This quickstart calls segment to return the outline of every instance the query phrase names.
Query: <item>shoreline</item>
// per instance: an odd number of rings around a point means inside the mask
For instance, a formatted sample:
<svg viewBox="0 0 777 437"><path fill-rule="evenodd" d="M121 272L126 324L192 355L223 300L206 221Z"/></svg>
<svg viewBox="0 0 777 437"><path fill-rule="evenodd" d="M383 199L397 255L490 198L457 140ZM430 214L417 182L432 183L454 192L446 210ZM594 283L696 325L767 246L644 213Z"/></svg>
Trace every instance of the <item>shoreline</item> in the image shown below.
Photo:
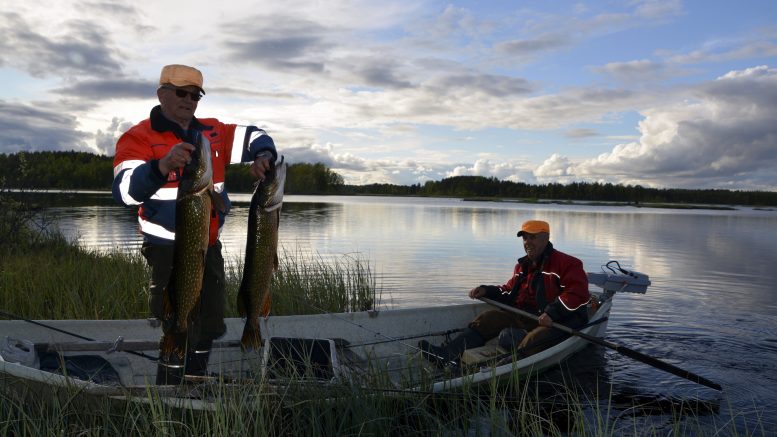
<svg viewBox="0 0 777 437"><path fill-rule="evenodd" d="M539 199L473 196L471 197L451 196L388 195L364 194L334 194L318 195L285 193L290 196L294 195L327 198L332 196L355 197L373 197L452 199L458 199L464 202L481 202L510 203L534 205L560 205L626 207L686 210L703 210L736 211L742 208L747 208L759 211L777 211L777 206L765 205L729 205L697 204L654 202L634 202L622 201ZM85 197L78 203L83 204L89 199L98 200L98 204L108 201L113 202L111 191L105 190L36 189L8 189L9 194L48 195L61 195L73 199L76 195ZM231 192L229 194L238 197L246 196L250 199L251 193ZM237 199L231 199L232 203L242 204L247 201Z"/></svg>

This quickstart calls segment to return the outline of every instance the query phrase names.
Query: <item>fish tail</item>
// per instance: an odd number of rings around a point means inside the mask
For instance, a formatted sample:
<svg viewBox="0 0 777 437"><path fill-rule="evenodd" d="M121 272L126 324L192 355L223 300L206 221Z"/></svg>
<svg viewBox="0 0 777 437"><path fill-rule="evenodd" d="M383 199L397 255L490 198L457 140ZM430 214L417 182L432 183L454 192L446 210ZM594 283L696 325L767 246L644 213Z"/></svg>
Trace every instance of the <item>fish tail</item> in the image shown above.
<svg viewBox="0 0 777 437"><path fill-rule="evenodd" d="M241 350L244 352L260 349L262 341L258 318L254 317L249 317L246 321L243 333L241 339Z"/></svg>
<svg viewBox="0 0 777 437"><path fill-rule="evenodd" d="M171 333L165 333L160 340L160 360L169 363L183 360L185 356L186 344L186 335L175 334Z"/></svg>

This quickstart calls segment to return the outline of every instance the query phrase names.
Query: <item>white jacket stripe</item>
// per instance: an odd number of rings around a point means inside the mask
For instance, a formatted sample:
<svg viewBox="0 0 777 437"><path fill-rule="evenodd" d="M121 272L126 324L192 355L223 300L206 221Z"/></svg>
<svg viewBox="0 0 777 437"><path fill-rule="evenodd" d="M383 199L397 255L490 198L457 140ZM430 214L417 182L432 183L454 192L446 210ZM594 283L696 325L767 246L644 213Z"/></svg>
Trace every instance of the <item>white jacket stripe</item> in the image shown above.
<svg viewBox="0 0 777 437"><path fill-rule="evenodd" d="M245 136L247 128L246 126L237 126L234 133L233 142L231 150L231 157L230 164L237 164L241 163L244 147Z"/></svg>
<svg viewBox="0 0 777 437"><path fill-rule="evenodd" d="M168 188L164 188L164 187L157 190L150 198L154 200L176 200L177 196L177 187Z"/></svg>
<svg viewBox="0 0 777 437"><path fill-rule="evenodd" d="M562 295L559 295L558 299L567 311L574 311L581 307L586 305L588 303L586 302L574 308L573 308L567 305L564 301L562 297ZM556 273L552 272L548 272L542 271L542 274L556 276L558 279L560 285L560 276Z"/></svg>
<svg viewBox="0 0 777 437"><path fill-rule="evenodd" d="M140 225L141 231L144 233L168 240L175 240L175 233L168 230L162 226L143 219L140 215L138 219Z"/></svg>

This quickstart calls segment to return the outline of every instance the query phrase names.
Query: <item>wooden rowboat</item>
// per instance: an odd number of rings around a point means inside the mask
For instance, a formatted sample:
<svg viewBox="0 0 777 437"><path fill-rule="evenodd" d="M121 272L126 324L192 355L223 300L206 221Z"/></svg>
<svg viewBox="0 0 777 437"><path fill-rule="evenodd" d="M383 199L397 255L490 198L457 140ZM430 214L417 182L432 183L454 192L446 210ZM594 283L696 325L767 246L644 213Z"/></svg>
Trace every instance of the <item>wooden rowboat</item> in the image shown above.
<svg viewBox="0 0 777 437"><path fill-rule="evenodd" d="M204 392L208 384L234 385L247 384L282 385L292 379L319 384L355 384L397 390L440 392L509 377L515 372L536 373L557 365L590 343L575 335L537 354L518 360L492 343L466 353L458 370L437 369L421 357L416 343L423 338L438 344L464 327L478 314L491 306L479 302L435 307L308 315L274 316L261 320L261 331L266 343L260 351L241 353L239 342L245 321L237 318L226 319L227 332L214 346L208 369L215 377L193 378L180 386L155 386L156 357L160 332L155 320L54 320L42 321L12 320L0 321L0 389L18 394L39 396L44 392L76 391L81 395L107 396L112 399L149 402L156 397L169 405L202 410L213 409L213 403ZM646 275L612 272L588 273L591 285L600 287L589 304L591 322L580 332L598 338L604 337L614 295L620 291L644 293L649 283ZM72 370L80 366L86 376Z"/></svg>

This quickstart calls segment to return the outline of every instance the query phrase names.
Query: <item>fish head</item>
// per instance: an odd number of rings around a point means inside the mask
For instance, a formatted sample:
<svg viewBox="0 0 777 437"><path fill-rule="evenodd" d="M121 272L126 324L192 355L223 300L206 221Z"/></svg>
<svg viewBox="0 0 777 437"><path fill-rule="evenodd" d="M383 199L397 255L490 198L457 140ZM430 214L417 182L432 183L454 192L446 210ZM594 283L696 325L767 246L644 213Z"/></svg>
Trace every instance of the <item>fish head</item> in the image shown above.
<svg viewBox="0 0 777 437"><path fill-rule="evenodd" d="M261 204L263 209L268 211L279 207L282 203L287 169L287 166L282 157L280 162L274 164L268 172L266 172L266 176L264 180L260 182L256 189L261 191L262 200Z"/></svg>
<svg viewBox="0 0 777 437"><path fill-rule="evenodd" d="M195 145L195 149L192 153L190 162L185 165L183 169L183 173L179 188L186 192L195 192L209 187L212 182L213 171L209 141L204 136L199 135Z"/></svg>

